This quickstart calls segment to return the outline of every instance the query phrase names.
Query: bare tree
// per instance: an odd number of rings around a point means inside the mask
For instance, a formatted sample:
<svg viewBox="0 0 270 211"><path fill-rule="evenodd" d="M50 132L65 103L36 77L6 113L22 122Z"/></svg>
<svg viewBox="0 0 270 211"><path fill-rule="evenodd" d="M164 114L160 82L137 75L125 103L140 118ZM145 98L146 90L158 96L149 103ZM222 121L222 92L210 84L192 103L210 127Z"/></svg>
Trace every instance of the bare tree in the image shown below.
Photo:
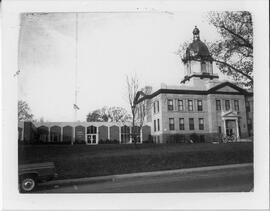
<svg viewBox="0 0 270 211"><path fill-rule="evenodd" d="M135 104L136 104L138 108L138 112L136 118L136 122L139 126L140 130L141 131L144 124L146 120L147 116L151 109L152 103L147 99L140 101L142 102L137 103L137 99L136 98ZM151 88L147 88L147 87L141 90L141 91L137 93L137 95L139 94L143 96L145 96L151 94Z"/></svg>
<svg viewBox="0 0 270 211"><path fill-rule="evenodd" d="M136 115L138 111L138 107L136 105L135 99L136 95L139 90L139 81L136 75L131 75L130 77L126 76L127 94L128 98L128 102L130 106L131 110L132 118L132 129L131 133L132 141L133 141L135 145L137 141L135 130L135 121Z"/></svg>

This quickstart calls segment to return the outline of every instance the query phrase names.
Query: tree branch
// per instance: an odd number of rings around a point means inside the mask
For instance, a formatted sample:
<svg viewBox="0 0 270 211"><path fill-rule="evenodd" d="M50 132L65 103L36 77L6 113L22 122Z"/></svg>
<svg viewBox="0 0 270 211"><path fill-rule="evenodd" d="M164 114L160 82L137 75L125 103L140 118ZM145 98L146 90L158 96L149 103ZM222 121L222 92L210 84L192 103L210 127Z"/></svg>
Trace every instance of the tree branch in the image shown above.
<svg viewBox="0 0 270 211"><path fill-rule="evenodd" d="M236 72L246 77L247 78L253 83L253 78L249 75L245 73L244 73L240 70L227 63L226 62L215 59L213 59L215 62L220 63L230 68L231 69L232 69Z"/></svg>
<svg viewBox="0 0 270 211"><path fill-rule="evenodd" d="M248 41L238 34L235 33L231 30L224 26L226 25L222 24L222 25L218 27L222 28L230 33L236 37L237 37L245 43L246 47L253 49L253 45Z"/></svg>

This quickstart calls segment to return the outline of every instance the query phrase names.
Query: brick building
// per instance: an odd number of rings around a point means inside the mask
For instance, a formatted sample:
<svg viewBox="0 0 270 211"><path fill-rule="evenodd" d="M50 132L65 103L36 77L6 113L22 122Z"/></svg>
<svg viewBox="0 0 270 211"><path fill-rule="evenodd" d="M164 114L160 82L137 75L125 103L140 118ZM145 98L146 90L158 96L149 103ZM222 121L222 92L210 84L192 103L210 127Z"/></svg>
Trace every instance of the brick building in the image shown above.
<svg viewBox="0 0 270 211"><path fill-rule="evenodd" d="M130 124L124 124L109 122L46 122L42 123L38 122L19 122L18 129L18 137L19 141L23 141L25 143L48 143L85 144L98 144L103 141L111 142L126 143L130 143L132 142L130 134L132 128ZM149 125L144 125L142 128L141 133L138 127L134 128L137 134L139 144L140 143L148 140L151 131Z"/></svg>
<svg viewBox="0 0 270 211"><path fill-rule="evenodd" d="M137 93L136 100L138 104L146 113L144 122L151 125L151 133L156 143L166 143L174 141L188 141L194 139L198 142L211 142L216 141L221 134L231 135L235 135L239 140L253 135L253 93L247 90L241 88L228 81L220 81L218 75L213 73L213 60L206 45L200 39L199 35L200 31L196 26L193 32L193 41L187 48L183 61L185 68L185 76L181 83L183 85L173 86L162 85L160 89L152 92L151 87L147 87L143 90Z"/></svg>

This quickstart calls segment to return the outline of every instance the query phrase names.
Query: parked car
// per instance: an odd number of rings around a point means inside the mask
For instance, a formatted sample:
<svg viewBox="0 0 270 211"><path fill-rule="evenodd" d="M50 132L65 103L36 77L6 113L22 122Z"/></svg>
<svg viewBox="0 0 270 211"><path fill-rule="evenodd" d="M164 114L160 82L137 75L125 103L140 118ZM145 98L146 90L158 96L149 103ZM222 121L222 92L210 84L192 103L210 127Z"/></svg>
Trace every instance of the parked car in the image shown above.
<svg viewBox="0 0 270 211"><path fill-rule="evenodd" d="M43 182L51 180L57 177L57 174L55 170L55 166L53 162L48 162L44 163L36 163L19 165L19 188L21 192L29 192L35 189L35 188L39 182Z"/></svg>

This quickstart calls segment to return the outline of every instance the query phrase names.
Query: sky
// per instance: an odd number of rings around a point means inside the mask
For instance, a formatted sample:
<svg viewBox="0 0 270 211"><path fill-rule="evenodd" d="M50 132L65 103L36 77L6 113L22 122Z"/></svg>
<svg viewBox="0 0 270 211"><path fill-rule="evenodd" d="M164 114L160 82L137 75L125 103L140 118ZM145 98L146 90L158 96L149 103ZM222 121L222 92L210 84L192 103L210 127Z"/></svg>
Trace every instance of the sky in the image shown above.
<svg viewBox="0 0 270 211"><path fill-rule="evenodd" d="M200 40L211 42L219 38L215 28L207 22L207 12L183 12L179 13L163 12L150 12L108 13L78 13L77 82L75 84L76 54L76 13L68 13L25 14L21 16L18 59L20 73L18 77L18 96L20 100L25 100L29 105L35 119L44 118L45 121L75 121L73 105L75 97L75 86L78 91L77 104L80 108L77 113L77 120L85 121L87 113L105 106L118 106L123 107L130 111L127 99L126 76L135 75L139 78L140 87L151 86L155 89L159 88L161 83L169 85L178 85L184 76L184 67L180 58L176 53L181 43L192 40L192 31L195 25L200 29ZM215 67L214 72L221 74Z"/></svg>

